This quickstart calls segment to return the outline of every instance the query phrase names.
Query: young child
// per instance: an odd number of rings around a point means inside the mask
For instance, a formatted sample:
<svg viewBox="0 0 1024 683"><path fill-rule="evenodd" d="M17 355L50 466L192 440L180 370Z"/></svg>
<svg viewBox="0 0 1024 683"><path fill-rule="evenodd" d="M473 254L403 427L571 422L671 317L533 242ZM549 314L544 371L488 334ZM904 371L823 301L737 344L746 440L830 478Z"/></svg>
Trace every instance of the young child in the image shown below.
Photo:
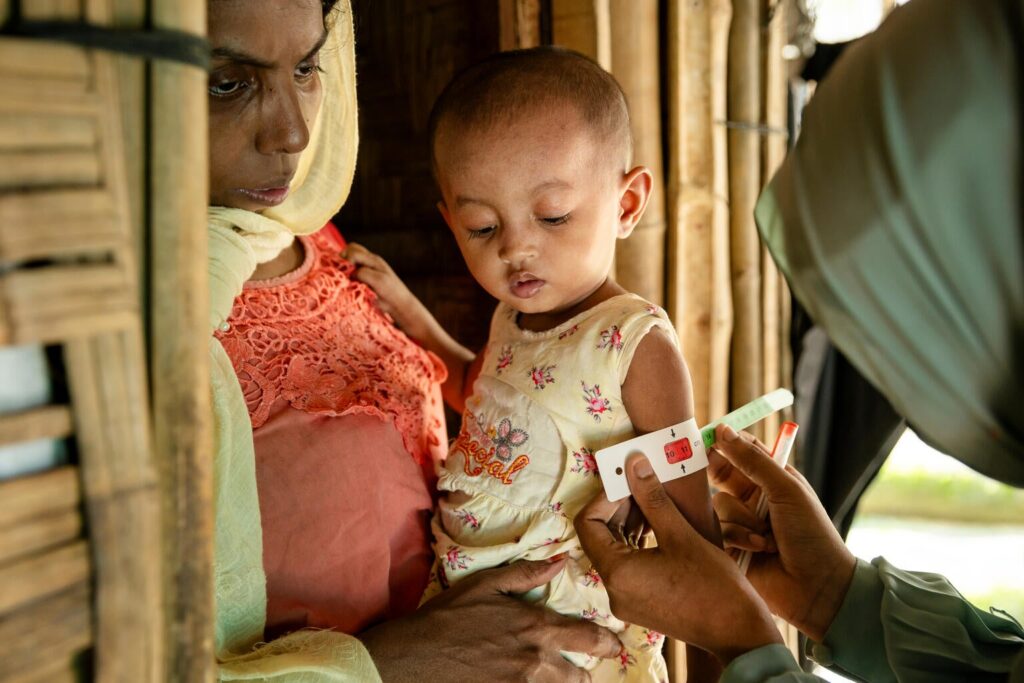
<svg viewBox="0 0 1024 683"><path fill-rule="evenodd" d="M572 662L590 669L594 681L667 681L660 634L622 623L611 614L603 582L581 550L572 525L575 513L601 489L593 453L602 448L692 417L691 385L674 330L664 311L619 286L610 278L616 241L628 237L641 218L652 189L650 170L631 166L631 138L627 105L620 87L608 73L582 55L550 47L498 54L456 77L435 103L430 130L434 172L443 198L438 205L475 279L499 301L485 351L473 360L450 340L405 289L384 279L391 271L374 256L349 251L349 257L366 266L359 275L380 291L382 301L405 331L445 358L450 374L446 398L459 405L461 387L472 381L472 394L465 400L462 425L438 480L442 496L433 524L437 562L427 597L479 570L523 559L544 559L565 553L566 568L541 591L525 596L559 612L594 621L619 633L626 649L617 660L594 660L582 654L565 653ZM666 489L685 516L706 537L720 545L706 478L702 473L670 482ZM717 665L701 652L690 651L690 680L717 678Z"/></svg>

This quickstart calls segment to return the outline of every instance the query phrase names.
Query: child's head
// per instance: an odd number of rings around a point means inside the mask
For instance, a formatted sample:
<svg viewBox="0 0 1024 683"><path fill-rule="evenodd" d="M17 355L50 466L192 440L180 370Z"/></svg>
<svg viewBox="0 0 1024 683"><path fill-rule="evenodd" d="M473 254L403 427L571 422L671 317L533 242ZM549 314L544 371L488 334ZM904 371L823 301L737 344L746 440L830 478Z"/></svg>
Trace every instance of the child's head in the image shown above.
<svg viewBox="0 0 1024 683"><path fill-rule="evenodd" d="M583 301L609 278L616 239L627 237L641 217L650 192L651 176L645 167L630 168L632 147L627 105L621 89L609 73L584 56L554 47L500 53L458 75L440 96L431 115L430 134L433 170L443 198L438 206L454 234L472 274L489 293L525 313L546 313L565 310Z"/></svg>

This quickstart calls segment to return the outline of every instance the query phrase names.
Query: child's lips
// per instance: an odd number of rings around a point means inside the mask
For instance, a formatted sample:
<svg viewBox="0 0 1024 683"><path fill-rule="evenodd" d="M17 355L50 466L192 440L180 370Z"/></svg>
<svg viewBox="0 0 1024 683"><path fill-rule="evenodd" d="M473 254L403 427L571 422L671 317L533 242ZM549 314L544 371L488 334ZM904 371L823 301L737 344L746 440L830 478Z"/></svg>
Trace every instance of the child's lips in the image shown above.
<svg viewBox="0 0 1024 683"><path fill-rule="evenodd" d="M537 277L531 273L525 272L518 272L509 277L509 283L510 289L515 296L519 298L526 299L533 297L544 287L546 281Z"/></svg>

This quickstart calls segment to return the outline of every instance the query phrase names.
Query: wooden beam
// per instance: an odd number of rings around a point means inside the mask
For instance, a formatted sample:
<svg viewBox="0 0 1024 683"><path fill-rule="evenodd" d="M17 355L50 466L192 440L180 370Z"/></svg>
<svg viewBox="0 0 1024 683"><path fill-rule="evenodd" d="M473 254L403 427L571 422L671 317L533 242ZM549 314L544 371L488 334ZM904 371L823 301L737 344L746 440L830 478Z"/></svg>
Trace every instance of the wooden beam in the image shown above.
<svg viewBox="0 0 1024 683"><path fill-rule="evenodd" d="M17 413L0 415L0 446L42 439L64 439L72 434L71 412L68 406L46 406L46 407L34 409Z"/></svg>
<svg viewBox="0 0 1024 683"><path fill-rule="evenodd" d="M88 543L82 540L42 553L0 567L0 617L44 597L55 594L88 579L91 574Z"/></svg>
<svg viewBox="0 0 1024 683"><path fill-rule="evenodd" d="M68 674L72 673L71 659L74 655L90 646L93 640L91 593L88 583L80 582L50 597L31 604L13 613L0 617L0 642L4 642L4 657L0 658L0 681L48 681L77 680Z"/></svg>
<svg viewBox="0 0 1024 683"><path fill-rule="evenodd" d="M150 327L151 373L153 380L154 437L164 491L165 526L164 581L169 589L167 624L167 679L201 683L215 678L213 587L213 430L210 397L209 342L210 337L207 274L207 116L206 73L201 69L160 61L153 63L151 74L150 227L150 305L154 313ZM205 35L206 2L202 0L152 3L152 22L155 27Z"/></svg>
<svg viewBox="0 0 1024 683"><path fill-rule="evenodd" d="M0 499L3 503L0 507L0 527L5 527L21 521L45 515L54 511L71 508L77 505L81 499L78 471L76 467L67 466L48 471L43 473L0 482Z"/></svg>

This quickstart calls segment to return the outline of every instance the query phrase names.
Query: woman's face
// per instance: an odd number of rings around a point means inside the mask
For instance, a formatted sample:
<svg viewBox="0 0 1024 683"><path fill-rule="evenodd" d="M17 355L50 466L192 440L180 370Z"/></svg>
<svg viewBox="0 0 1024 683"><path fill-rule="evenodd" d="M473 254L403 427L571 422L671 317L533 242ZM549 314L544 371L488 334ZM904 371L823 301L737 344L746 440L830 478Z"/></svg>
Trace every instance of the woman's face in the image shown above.
<svg viewBox="0 0 1024 683"><path fill-rule="evenodd" d="M326 37L320 0L211 0L209 7L209 37L212 48L212 64L209 76L210 204L259 211L284 202L301 152L305 149L323 97L319 75L319 51Z"/></svg>

